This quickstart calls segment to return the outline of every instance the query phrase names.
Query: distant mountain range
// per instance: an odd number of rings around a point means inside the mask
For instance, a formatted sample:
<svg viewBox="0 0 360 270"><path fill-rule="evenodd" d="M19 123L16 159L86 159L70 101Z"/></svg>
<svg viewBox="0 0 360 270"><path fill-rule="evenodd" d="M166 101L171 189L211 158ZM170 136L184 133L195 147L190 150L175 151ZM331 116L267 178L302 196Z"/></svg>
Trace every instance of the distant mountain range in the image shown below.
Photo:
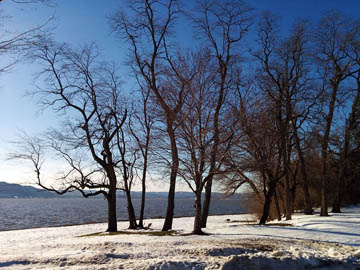
<svg viewBox="0 0 360 270"><path fill-rule="evenodd" d="M41 189L30 186L25 186L18 184L12 184L5 182L0 182L0 198L65 198L79 198L83 196L78 192L73 192L62 195L58 195L58 194ZM147 198L166 198L168 194L167 192L147 192L146 195ZM194 198L194 194L191 192L176 192L176 198ZM132 192L132 199L141 199L141 192ZM213 196L217 198L222 198L224 194L218 193L213 193ZM118 197L124 197L124 193L118 190ZM241 196L239 193L232 197L236 197Z"/></svg>

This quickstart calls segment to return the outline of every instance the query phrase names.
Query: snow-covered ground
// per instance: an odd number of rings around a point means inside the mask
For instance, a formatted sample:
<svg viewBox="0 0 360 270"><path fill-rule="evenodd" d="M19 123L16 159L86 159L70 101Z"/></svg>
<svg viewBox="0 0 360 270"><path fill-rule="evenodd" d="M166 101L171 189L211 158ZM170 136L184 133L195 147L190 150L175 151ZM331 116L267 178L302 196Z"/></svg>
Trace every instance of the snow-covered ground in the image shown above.
<svg viewBox="0 0 360 270"><path fill-rule="evenodd" d="M342 214L333 214L329 217L307 216L301 214L295 215L293 220L274 223L268 226L260 226L250 223L254 218L250 215L209 216L208 227L205 231L211 235L205 236L197 236L189 234L192 230L193 218L178 218L174 220L174 235L168 235L162 236L156 235L161 228L163 221L159 219L147 220L146 223L152 223L150 230L125 233L128 223L119 221L119 229L122 233L116 235L103 233L106 228L106 224L95 224L65 227L33 229L25 230L0 232L0 269L134 269L163 270L192 269L222 269L226 270L245 269L360 269L360 205L345 209Z"/></svg>

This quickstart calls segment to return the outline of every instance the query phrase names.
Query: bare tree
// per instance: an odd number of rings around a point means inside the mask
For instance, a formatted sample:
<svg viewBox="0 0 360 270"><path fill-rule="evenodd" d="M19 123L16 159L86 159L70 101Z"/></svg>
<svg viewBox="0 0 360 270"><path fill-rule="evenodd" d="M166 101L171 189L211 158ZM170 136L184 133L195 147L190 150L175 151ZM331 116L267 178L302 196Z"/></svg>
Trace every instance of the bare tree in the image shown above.
<svg viewBox="0 0 360 270"><path fill-rule="evenodd" d="M247 33L252 22L252 10L246 3L239 1L202 1L197 1L197 6L192 16L192 19L197 30L201 37L203 37L215 58L217 70L216 83L217 92L213 121L213 138L212 148L210 156L211 162L209 179L207 181L205 189L205 198L202 216L202 227L206 227L210 204L213 177L218 166L217 161L218 159L217 154L219 149L220 139L220 132L219 123L223 106L225 102L227 94L232 87L231 73L235 71L241 59L241 42Z"/></svg>
<svg viewBox="0 0 360 270"><path fill-rule="evenodd" d="M8 160L20 160L29 161L34 168L35 173L36 177L36 180L39 184L41 177L40 179L41 170L42 172L42 167L45 161L44 159L45 151L46 146L42 140L36 137L31 137L25 133L20 136L20 141L15 143L17 151L9 154Z"/></svg>
<svg viewBox="0 0 360 270"><path fill-rule="evenodd" d="M179 114L179 124L177 140L180 152L180 160L179 175L188 185L190 189L194 192L195 198L194 208L195 212L194 228L193 234L203 234L201 229L202 223L202 195L203 189L208 180L223 173L220 169L223 157L230 147L236 125L228 124L234 120L230 112L222 113L221 117L220 132L221 136L219 143L217 167L210 171L210 158L214 136L213 123L217 98L217 88L214 82L217 75L211 53L209 49L203 48L198 52L190 53L185 60L193 71L188 72L196 74L189 83L189 93L184 103L183 108Z"/></svg>
<svg viewBox="0 0 360 270"><path fill-rule="evenodd" d="M262 75L263 82L259 84L262 89L266 94L265 98L270 99L277 105L277 121L278 131L282 134L283 142L283 165L286 169L285 174L285 194L286 218L290 220L295 192L291 192L296 188L296 178L290 165L294 162L293 145L295 146L300 167L304 197L305 213L311 214L312 210L308 187L308 180L299 129L300 131L307 121L310 113L317 100L317 93L314 89L314 79L309 75L312 72L310 63L309 38L306 34L309 32L308 23L304 21L299 21L295 23L288 37L283 38L278 35L278 28L277 19L269 13L265 13L260 23L259 32L259 38L260 46L259 51L254 54L260 63L261 67L259 71Z"/></svg>
<svg viewBox="0 0 360 270"><path fill-rule="evenodd" d="M232 95L231 110L229 111L232 119L238 119L231 124L235 130L232 141L232 144L229 150L225 155L223 163L225 174L222 174L222 180L220 181L223 186L223 190L226 196L232 195L244 185L247 185L254 194L259 198L261 198L261 191L257 182L257 177L252 177L254 172L253 160L249 158L249 154L246 147L243 146L247 144L248 136L243 130L246 118L242 113L253 114L248 111L250 107L259 109L257 105L257 94L254 87L254 80L251 78L250 80L237 87L236 95Z"/></svg>
<svg viewBox="0 0 360 270"><path fill-rule="evenodd" d="M241 117L241 128L244 135L238 148L242 153L241 162L244 172L250 175L253 183L260 181L260 186L263 192L264 200L262 215L258 224L265 224L270 214L270 207L277 188L278 184L285 175L285 170L283 166L283 150L284 144L281 136L276 128L277 122L276 116L277 106L262 95L255 95L255 98L250 102L241 102L238 113Z"/></svg>
<svg viewBox="0 0 360 270"><path fill-rule="evenodd" d="M188 97L185 101L181 115L181 122L177 138L180 151L180 163L179 174L185 181L194 193L195 197L194 208L195 216L193 234L203 234L201 227L202 199L202 194L203 188L209 178L205 174L209 171L208 157L210 153L212 116L214 107L213 100L212 86L214 78L213 72L209 68L211 65L209 51L204 54L193 54L186 60L194 63L191 68L199 71L190 84L190 92Z"/></svg>
<svg viewBox="0 0 360 270"><path fill-rule="evenodd" d="M129 125L130 133L135 139L138 147L141 154L142 159L141 166L141 185L142 189L141 204L140 210L138 227L143 228L144 226L144 216L146 196L146 186L148 171L149 158L151 149L152 139L152 129L155 123L155 119L150 112L151 110L149 105L150 101L150 89L145 89L139 84L141 91L141 101L142 107L134 113L134 118L136 122L134 125L132 122Z"/></svg>
<svg viewBox="0 0 360 270"><path fill-rule="evenodd" d="M355 72L358 67L354 66L354 61L349 55L348 49L353 40L358 40L360 32L359 22L355 21L336 11L332 11L325 15L321 20L314 34L315 54L315 58L317 62L322 80L323 78L325 106L327 106L322 113L325 124L322 135L321 158L322 158L321 173L321 216L328 216L328 150L335 111L342 103L344 85L349 77Z"/></svg>
<svg viewBox="0 0 360 270"><path fill-rule="evenodd" d="M168 205L163 230L167 231L171 229L174 212L174 205L176 178L179 165L178 151L175 132L176 128L177 114L181 110L184 100L188 80L182 76L178 69L179 67L175 66L172 60L169 49L169 41L171 34L171 28L179 12L178 4L176 0L159 1L141 0L136 0L128 4L126 13L121 11L112 16L111 23L115 31L128 40L134 60L134 69L141 76L143 85L151 90L155 101L159 104L163 111L165 124L171 148L171 154L170 183L168 199ZM168 82L173 79L179 82L174 89L174 85Z"/></svg>
<svg viewBox="0 0 360 270"><path fill-rule="evenodd" d="M352 76L355 80L356 84L356 92L353 99L350 113L349 114L345 121L344 130L343 142L340 148L339 163L339 169L336 180L336 185L332 208L332 213L340 213L341 211L342 195L344 191L344 186L346 170L350 167L350 156L354 149L354 144L352 147L351 140L351 134L356 127L357 115L358 107L360 103L360 68L357 73ZM359 63L359 60L356 61Z"/></svg>
<svg viewBox="0 0 360 270"><path fill-rule="evenodd" d="M351 75L351 84L349 85L354 85L354 91L349 91L346 101L352 99L351 109L348 116L346 117L345 122L344 128L343 141L340 147L339 164L339 171L337 175L335 192L332 207L332 212L338 213L341 211L342 195L344 191L345 177L346 172L350 166L350 159L351 153L356 149L355 145L351 141L352 134L355 129L356 131L357 121L358 107L360 103L360 36L355 33L359 30L355 28L355 31L348 37L350 38L347 50L345 52L353 61L353 66L358 70Z"/></svg>
<svg viewBox="0 0 360 270"><path fill-rule="evenodd" d="M121 94L119 79L116 74L116 69L109 64L98 60L99 56L95 45L86 46L76 51L66 44L57 44L50 40L41 39L34 44L34 59L40 62L43 68L39 75L46 83L44 87L38 89L35 94L39 96L43 105L52 108L59 113L67 115L68 119L61 131L54 131L49 134L51 148L66 161L69 169L56 179L60 183L51 185L46 184L40 176L40 166L35 166L38 173L38 184L43 188L61 194L75 190L80 191L86 197L101 194L105 197L108 203L108 231L112 232L117 231L116 204L116 192L118 185L117 166L124 161L118 150L119 140L119 135L127 118L127 110L124 106L124 100Z"/></svg>

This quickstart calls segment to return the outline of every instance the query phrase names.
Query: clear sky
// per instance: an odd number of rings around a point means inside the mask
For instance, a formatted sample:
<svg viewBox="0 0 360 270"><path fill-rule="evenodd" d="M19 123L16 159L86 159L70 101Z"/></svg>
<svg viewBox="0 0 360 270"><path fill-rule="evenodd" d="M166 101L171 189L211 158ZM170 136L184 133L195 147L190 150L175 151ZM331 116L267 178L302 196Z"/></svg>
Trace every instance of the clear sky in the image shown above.
<svg viewBox="0 0 360 270"><path fill-rule="evenodd" d="M1 19L0 26L11 32L19 32L43 23L54 14L55 18L52 24L55 28L54 33L55 40L68 42L76 46L93 41L97 42L107 59L120 62L124 60L126 53L126 47L122 45L120 40L111 35L106 16L123 6L123 0L107 0L103 1L87 0L53 0L55 6L48 6L37 4L26 5L14 3L10 0L3 0L0 4L0 14L12 17L5 20ZM16 139L16 134L25 130L28 134L38 133L49 127L58 125L57 117L49 110L43 112L39 111L36 101L25 95L26 91L30 91L34 87L33 80L33 75L37 67L31 63L24 63L16 66L11 73L0 75L0 181L26 183L31 173L31 167L9 161L5 161L7 153L11 152L12 145L8 142ZM316 22L325 11L332 9L337 9L355 18L360 18L360 0L250 0L246 1L259 12L268 9L281 16L284 26L289 26L295 18L306 18ZM184 31L188 43L196 42L189 33L188 26L179 27L179 31ZM183 0L190 4L192 0ZM123 79L126 81L126 73Z"/></svg>

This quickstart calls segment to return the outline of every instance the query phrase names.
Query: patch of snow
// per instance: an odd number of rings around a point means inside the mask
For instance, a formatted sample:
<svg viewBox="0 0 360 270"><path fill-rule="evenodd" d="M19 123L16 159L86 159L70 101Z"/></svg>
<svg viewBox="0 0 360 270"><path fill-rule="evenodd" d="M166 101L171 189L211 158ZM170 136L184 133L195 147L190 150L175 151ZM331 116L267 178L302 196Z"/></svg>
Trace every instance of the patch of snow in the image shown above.
<svg viewBox="0 0 360 270"><path fill-rule="evenodd" d="M151 230L141 230L142 234L125 234L111 235L107 233L93 234L106 231L106 224L94 224L54 228L47 228L0 232L0 269L8 270L33 269L66 269L73 270L128 269L167 270L190 269L199 270L222 269L226 270L243 269L360 269L360 264L360 205L344 209L344 212L327 217L320 217L316 215L309 216L297 214L289 221L282 221L283 227L278 222L264 226L249 223L255 218L250 215L237 215L215 216L209 217L206 232L208 236L191 235L193 224L193 218L174 218L173 229L181 235L156 236L143 233L161 230L163 220L157 219L145 221L152 223ZM118 222L118 230L127 231L128 222Z"/></svg>

